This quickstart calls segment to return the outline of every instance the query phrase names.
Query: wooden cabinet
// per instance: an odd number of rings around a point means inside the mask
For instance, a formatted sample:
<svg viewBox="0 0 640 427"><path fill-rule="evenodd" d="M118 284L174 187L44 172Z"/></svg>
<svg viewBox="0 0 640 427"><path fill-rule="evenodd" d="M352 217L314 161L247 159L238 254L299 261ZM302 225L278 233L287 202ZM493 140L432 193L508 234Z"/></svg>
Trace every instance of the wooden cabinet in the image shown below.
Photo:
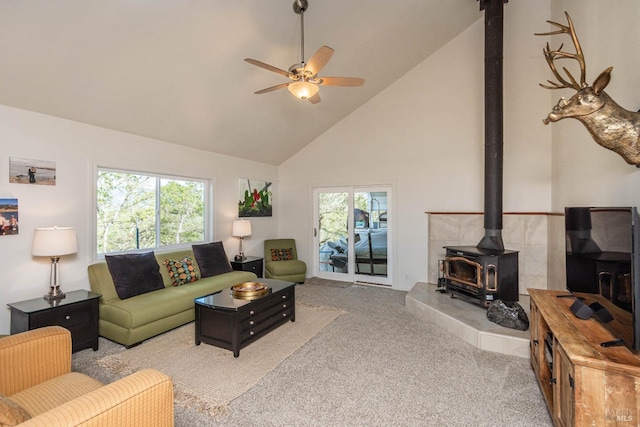
<svg viewBox="0 0 640 427"><path fill-rule="evenodd" d="M231 298L229 290L225 290L214 294L195 299L195 345L204 343L232 350L235 358L239 356L240 349L268 333L288 321L295 322L295 283L269 279L262 280L269 286L270 291L267 295L250 301Z"/></svg>
<svg viewBox="0 0 640 427"><path fill-rule="evenodd" d="M233 270L238 271L245 271L252 272L256 274L258 278L263 278L263 264L264 258L260 257L247 256L244 260L240 261L232 260L230 262Z"/></svg>
<svg viewBox="0 0 640 427"><path fill-rule="evenodd" d="M555 412L554 417L558 420L557 424L561 426L574 426L574 414L575 400L574 398L575 376L572 363L562 347L558 345L554 348L553 355L553 363L556 368L553 374L555 381L555 392L553 396Z"/></svg>
<svg viewBox="0 0 640 427"><path fill-rule="evenodd" d="M569 308L574 299L562 297L568 292L528 289L531 299L530 325L531 335L531 363L555 426L640 426L640 356L623 347L601 347L600 343L616 339L597 319L581 320L572 314Z"/></svg>
<svg viewBox="0 0 640 427"><path fill-rule="evenodd" d="M11 311L11 326L10 333L14 334L46 326L61 326L66 328L71 332L73 352L92 347L93 351L98 351L98 306L101 295L85 290L68 291L64 298L59 300L50 300L39 298L8 304Z"/></svg>
<svg viewBox="0 0 640 427"><path fill-rule="evenodd" d="M548 339L550 336L550 331L543 317L539 315L537 305L533 303L533 297L530 310L531 316L530 326L531 336L530 347L531 345L531 353L530 357L532 366L539 381L542 393L546 401L548 406L551 406L549 401L552 397L551 384L552 372L552 362Z"/></svg>

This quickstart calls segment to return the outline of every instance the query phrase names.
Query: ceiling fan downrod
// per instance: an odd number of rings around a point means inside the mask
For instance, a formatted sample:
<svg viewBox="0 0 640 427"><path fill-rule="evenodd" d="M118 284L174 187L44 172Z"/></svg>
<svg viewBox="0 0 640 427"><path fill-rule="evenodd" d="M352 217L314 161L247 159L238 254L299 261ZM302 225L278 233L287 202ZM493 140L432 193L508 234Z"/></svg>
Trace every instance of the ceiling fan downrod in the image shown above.
<svg viewBox="0 0 640 427"><path fill-rule="evenodd" d="M295 0L293 5L294 13L300 14L301 24L301 64L303 68L305 64L304 47L304 13L308 8L308 0Z"/></svg>

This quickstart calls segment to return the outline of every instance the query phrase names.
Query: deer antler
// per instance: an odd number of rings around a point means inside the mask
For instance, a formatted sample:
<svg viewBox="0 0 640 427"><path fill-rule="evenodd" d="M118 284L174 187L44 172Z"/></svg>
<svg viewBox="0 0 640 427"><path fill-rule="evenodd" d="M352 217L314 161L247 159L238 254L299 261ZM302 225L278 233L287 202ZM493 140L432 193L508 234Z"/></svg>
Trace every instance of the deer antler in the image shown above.
<svg viewBox="0 0 640 427"><path fill-rule="evenodd" d="M560 83L547 80L552 86L540 84L544 88L550 89L573 88L578 91L587 85L586 80L586 67L583 53L575 32L574 25L569 15L565 10L565 15L568 22L568 26L563 25L552 21L546 21L560 29L558 30L545 33L535 33L535 35L545 35L568 34L570 35L577 53L562 52L563 43L557 50L551 50L548 43L543 50L545 58L552 72ZM570 81L567 81L559 72L556 68L554 61L563 58L568 58L577 60L581 70L580 83L578 83L566 67L562 68L566 74Z"/></svg>

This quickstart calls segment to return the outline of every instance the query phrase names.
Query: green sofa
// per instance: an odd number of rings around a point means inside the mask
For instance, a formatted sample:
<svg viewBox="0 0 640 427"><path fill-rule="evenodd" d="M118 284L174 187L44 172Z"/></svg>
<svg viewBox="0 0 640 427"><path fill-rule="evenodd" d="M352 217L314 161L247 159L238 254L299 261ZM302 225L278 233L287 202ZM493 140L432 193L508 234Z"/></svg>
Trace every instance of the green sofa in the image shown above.
<svg viewBox="0 0 640 427"><path fill-rule="evenodd" d="M121 300L118 296L113 280L106 262L100 262L87 266L91 290L102 295L99 306L99 335L128 347L132 346L144 340L195 320L194 299L210 294L243 282L256 280L256 275L250 272L234 271L200 279L195 282L173 287L167 268L163 265L164 259L175 260L189 257L199 270L192 249L180 250L155 254L164 285L163 289L153 291Z"/></svg>

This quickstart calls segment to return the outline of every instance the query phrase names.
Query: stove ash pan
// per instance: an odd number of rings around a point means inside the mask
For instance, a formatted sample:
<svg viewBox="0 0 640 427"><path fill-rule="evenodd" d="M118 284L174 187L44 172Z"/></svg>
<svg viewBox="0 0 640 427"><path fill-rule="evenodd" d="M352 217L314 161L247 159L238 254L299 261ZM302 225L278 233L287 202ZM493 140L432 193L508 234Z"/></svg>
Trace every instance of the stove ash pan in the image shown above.
<svg viewBox="0 0 640 427"><path fill-rule="evenodd" d="M441 278L446 290L452 297L459 296L486 307L492 302L498 299L510 302L518 301L518 252L510 250L493 250L468 246L452 247L446 246L446 256L442 264Z"/></svg>

